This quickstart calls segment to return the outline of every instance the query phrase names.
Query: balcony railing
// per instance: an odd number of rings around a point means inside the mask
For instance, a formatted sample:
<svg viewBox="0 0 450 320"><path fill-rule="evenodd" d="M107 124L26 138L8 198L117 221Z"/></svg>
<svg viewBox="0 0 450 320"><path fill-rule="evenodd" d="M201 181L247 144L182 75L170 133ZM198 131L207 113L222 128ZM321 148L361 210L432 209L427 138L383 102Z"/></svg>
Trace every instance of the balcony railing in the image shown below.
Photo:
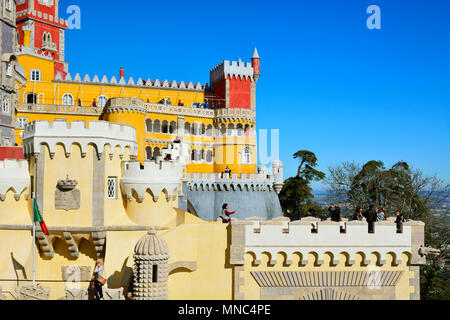
<svg viewBox="0 0 450 320"><path fill-rule="evenodd" d="M246 109L216 109L216 110L179 106L159 104L144 103L143 107L147 110L148 113L154 113L205 118L215 119L236 118L243 118L255 121L256 114L254 110ZM42 113L65 114L79 114L86 115L99 116L103 113L103 108L97 107L71 106L43 104L17 103L16 108L18 112L29 113Z"/></svg>
<svg viewBox="0 0 450 320"><path fill-rule="evenodd" d="M40 113L63 114L69 114L71 115L76 114L96 116L100 116L103 110L102 108L94 107L70 106L57 105L35 104L31 104L17 103L16 108L18 112L27 113Z"/></svg>

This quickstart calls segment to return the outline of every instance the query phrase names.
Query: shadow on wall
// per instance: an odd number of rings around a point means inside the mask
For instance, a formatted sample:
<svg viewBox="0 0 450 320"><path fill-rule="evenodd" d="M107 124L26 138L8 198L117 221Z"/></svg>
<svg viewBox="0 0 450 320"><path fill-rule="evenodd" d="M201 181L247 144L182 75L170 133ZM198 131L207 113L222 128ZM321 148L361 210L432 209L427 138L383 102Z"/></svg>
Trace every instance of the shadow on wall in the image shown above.
<svg viewBox="0 0 450 320"><path fill-rule="evenodd" d="M22 274L23 279L28 280L26 272L25 267L17 261L14 257L13 253L11 251L11 257L13 265L14 270L16 275L17 281L17 286L19 286L20 277L18 272L21 272Z"/></svg>
<svg viewBox="0 0 450 320"><path fill-rule="evenodd" d="M124 294L126 297L129 291L132 280L133 270L133 268L127 266L129 257L127 257L124 261L123 263L120 271L115 271L112 275L108 277L107 282L107 286L109 289L113 289L124 288Z"/></svg>

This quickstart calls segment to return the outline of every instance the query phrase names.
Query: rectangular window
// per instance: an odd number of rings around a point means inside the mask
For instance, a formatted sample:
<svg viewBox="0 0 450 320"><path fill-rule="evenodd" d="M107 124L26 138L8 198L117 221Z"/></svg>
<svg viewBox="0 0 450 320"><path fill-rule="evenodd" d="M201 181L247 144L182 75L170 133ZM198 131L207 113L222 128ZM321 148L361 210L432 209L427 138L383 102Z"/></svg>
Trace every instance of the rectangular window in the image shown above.
<svg viewBox="0 0 450 320"><path fill-rule="evenodd" d="M9 62L7 62L6 65L6 75L10 77L12 77L13 73L13 67L11 63Z"/></svg>
<svg viewBox="0 0 450 320"><path fill-rule="evenodd" d="M36 82L40 82L41 80L41 71L39 70L31 70L30 73L30 79L31 79L30 81Z"/></svg>
<svg viewBox="0 0 450 320"><path fill-rule="evenodd" d="M152 282L154 283L158 282L158 274L157 276L158 271L158 267L157 265L153 265L152 276Z"/></svg>
<svg viewBox="0 0 450 320"><path fill-rule="evenodd" d="M117 178L115 177L109 177L107 182L107 186L108 190L107 191L109 200L117 199Z"/></svg>

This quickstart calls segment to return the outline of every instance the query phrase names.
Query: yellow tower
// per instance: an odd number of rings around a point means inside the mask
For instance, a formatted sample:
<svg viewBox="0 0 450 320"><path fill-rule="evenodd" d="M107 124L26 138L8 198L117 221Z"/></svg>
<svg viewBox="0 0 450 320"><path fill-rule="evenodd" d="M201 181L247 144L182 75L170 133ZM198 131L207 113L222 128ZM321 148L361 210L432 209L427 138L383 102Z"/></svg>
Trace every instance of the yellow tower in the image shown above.
<svg viewBox="0 0 450 320"><path fill-rule="evenodd" d="M142 163L146 160L145 149L145 124L147 111L144 106L144 101L137 98L113 98L108 101L102 115L102 120L120 124L133 126L136 130L136 141L138 144L138 154L137 159Z"/></svg>

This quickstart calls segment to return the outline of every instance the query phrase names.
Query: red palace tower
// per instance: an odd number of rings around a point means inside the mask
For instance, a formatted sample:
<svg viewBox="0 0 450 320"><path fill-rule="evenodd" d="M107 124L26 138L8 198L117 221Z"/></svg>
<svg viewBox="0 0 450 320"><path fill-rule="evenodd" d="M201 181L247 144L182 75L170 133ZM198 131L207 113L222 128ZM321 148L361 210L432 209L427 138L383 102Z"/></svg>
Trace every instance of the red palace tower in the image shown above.
<svg viewBox="0 0 450 320"><path fill-rule="evenodd" d="M31 31L30 36L30 47L38 53L44 53L52 57L55 62L55 75L59 72L64 78L68 71L68 64L64 62L65 58L64 54L65 32L67 25L66 21L58 16L59 4L59 0L17 0L17 42L20 48L24 46L24 30Z"/></svg>

